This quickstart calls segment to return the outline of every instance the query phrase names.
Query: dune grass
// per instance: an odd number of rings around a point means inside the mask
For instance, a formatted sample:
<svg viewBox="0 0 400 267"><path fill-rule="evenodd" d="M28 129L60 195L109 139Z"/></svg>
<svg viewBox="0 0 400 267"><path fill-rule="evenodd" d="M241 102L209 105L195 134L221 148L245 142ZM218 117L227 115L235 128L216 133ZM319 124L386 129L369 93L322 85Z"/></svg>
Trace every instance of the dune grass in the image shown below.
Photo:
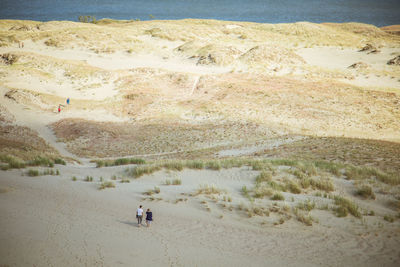
<svg viewBox="0 0 400 267"><path fill-rule="evenodd" d="M3 163L1 167L2 170L15 169L25 168L26 167L33 166L54 167L55 164L64 165L66 165L66 163L63 159L59 158L53 158L55 159L40 156L36 157L31 160L24 161L13 156L7 155L1 155L0 153L0 162L2 162Z"/></svg>
<svg viewBox="0 0 400 267"><path fill-rule="evenodd" d="M338 207L333 211L335 211L337 216L340 217L346 217L348 213L352 214L354 217L358 218L362 218L362 215L358 206L355 202L341 196L335 196L334 198L334 202Z"/></svg>
<svg viewBox="0 0 400 267"><path fill-rule="evenodd" d="M359 187L358 187L356 191L356 195L361 197L365 199L371 198L372 199L376 199L376 197L371 187L372 186L367 185L363 185Z"/></svg>
<svg viewBox="0 0 400 267"><path fill-rule="evenodd" d="M110 181L105 181L101 183L99 187L99 190L102 190L108 188L115 188L115 186L114 182Z"/></svg>
<svg viewBox="0 0 400 267"><path fill-rule="evenodd" d="M144 164L147 162L143 159L137 158L118 158L120 159L112 160L97 160L95 161L97 169L98 168L103 167L116 166L134 164L139 164L137 165Z"/></svg>
<svg viewBox="0 0 400 267"><path fill-rule="evenodd" d="M33 169L29 169L26 174L29 176L33 177L36 176L42 176L51 175L55 176L56 175L60 175L60 173L58 169L56 170L50 169L46 169L42 171L37 170Z"/></svg>

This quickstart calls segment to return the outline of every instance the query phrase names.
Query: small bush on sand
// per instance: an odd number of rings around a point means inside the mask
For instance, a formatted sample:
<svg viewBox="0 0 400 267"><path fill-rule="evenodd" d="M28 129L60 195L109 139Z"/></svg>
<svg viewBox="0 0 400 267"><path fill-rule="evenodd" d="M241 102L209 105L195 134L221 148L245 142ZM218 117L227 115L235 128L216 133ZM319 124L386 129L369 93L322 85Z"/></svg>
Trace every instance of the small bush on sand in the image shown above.
<svg viewBox="0 0 400 267"><path fill-rule="evenodd" d="M72 179L72 181L77 181L77 177L75 176L73 176Z"/></svg>
<svg viewBox="0 0 400 267"><path fill-rule="evenodd" d="M353 215L354 217L361 218L362 216L358 206L356 203L346 198L340 196L336 196L334 197L335 205L339 206L335 209L335 210L338 217L343 217L347 216L347 213L349 213Z"/></svg>
<svg viewBox="0 0 400 267"><path fill-rule="evenodd" d="M285 199L283 195L280 193L275 193L271 198L271 200L276 200L281 201Z"/></svg>
<svg viewBox="0 0 400 267"><path fill-rule="evenodd" d="M104 181L106 182L102 182L99 187L99 190L102 190L108 188L115 188L115 184L111 181Z"/></svg>
<svg viewBox="0 0 400 267"><path fill-rule="evenodd" d="M360 187L356 190L356 195L360 196L366 199L368 198L375 199L376 199L376 197L372 189L369 185L364 185Z"/></svg>
<svg viewBox="0 0 400 267"><path fill-rule="evenodd" d="M160 193L160 188L158 187L154 187L154 191L157 195L158 194Z"/></svg>
<svg viewBox="0 0 400 267"><path fill-rule="evenodd" d="M121 179L120 183L130 183L130 180L128 179Z"/></svg>

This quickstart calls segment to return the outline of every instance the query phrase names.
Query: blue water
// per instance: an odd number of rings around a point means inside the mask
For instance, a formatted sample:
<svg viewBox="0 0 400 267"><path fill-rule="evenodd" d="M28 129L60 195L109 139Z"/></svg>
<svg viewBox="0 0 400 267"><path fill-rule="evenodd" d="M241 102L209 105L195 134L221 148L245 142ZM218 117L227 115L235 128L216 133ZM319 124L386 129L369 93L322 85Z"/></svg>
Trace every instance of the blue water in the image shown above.
<svg viewBox="0 0 400 267"><path fill-rule="evenodd" d="M155 19L161 20L170 19L199 18L238 21L247 21L269 23L281 23L303 21L318 22L360 22L382 26L396 24L400 24L400 0L268 0L112 0L0 0L0 19L27 19L40 21L59 20L66 20L77 21L78 15L94 15L97 19L106 18L129 20L133 19L150 20L149 14L153 15Z"/></svg>

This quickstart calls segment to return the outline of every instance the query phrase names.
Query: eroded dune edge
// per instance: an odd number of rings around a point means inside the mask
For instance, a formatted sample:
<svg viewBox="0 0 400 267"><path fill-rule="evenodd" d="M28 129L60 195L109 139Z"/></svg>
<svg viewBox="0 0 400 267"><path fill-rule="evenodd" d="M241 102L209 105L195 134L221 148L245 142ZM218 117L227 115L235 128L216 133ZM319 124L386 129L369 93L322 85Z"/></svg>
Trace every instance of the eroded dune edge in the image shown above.
<svg viewBox="0 0 400 267"><path fill-rule="evenodd" d="M382 28L360 23L322 23L266 24L203 20L157 21L117 21L104 19L95 24L60 21L45 22L0 20L0 191L1 227L0 266L77 266L129 266L150 263L155 266L376 266L395 266L399 260L400 162L400 40L396 25ZM150 228L136 227L135 210L139 204L152 209L155 221Z"/></svg>

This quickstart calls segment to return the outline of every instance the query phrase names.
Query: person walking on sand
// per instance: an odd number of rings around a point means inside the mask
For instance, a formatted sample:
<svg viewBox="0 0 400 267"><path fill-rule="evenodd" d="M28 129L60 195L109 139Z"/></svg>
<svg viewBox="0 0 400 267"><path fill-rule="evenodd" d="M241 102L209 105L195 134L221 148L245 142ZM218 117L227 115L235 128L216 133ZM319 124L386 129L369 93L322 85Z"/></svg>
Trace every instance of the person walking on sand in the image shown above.
<svg viewBox="0 0 400 267"><path fill-rule="evenodd" d="M153 219L152 218L152 213L150 209L148 208L146 212L146 223L147 227L150 227L150 225Z"/></svg>
<svg viewBox="0 0 400 267"><path fill-rule="evenodd" d="M67 98L66 102L69 106L70 102L70 98Z"/></svg>
<svg viewBox="0 0 400 267"><path fill-rule="evenodd" d="M140 227L142 223L143 213L142 205L141 204L137 210L136 215L136 217L138 221L138 227Z"/></svg>
<svg viewBox="0 0 400 267"><path fill-rule="evenodd" d="M61 105L59 105L58 108L58 113L62 112L61 111Z"/></svg>

